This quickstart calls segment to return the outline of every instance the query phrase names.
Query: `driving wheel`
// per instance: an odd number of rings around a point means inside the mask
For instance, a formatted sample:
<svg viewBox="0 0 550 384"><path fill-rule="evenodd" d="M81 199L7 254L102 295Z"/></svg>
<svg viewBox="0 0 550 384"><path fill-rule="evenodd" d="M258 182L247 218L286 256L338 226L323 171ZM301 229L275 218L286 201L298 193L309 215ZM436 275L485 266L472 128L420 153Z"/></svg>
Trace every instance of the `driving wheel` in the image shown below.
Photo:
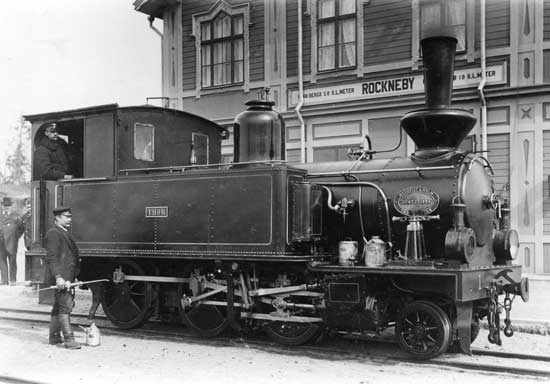
<svg viewBox="0 0 550 384"><path fill-rule="evenodd" d="M151 313L151 306L153 295L152 286L150 282L140 281L130 281L126 280L121 283L109 282L104 284L104 293L102 299L102 306L105 314L113 324L122 329L128 329L140 326L148 319ZM121 269L125 275L137 275L141 276L145 275L143 268L134 261L126 259L120 259L114 266Z"/></svg>
<svg viewBox="0 0 550 384"><path fill-rule="evenodd" d="M182 284L178 286L178 309L184 324L190 328L197 334L204 337L213 337L222 333L230 326L230 321L227 314L227 295L224 291L216 293L202 300L189 302L189 298L206 294L214 289L205 287L201 284L199 276L191 274L190 279L190 283L186 285Z"/></svg>
<svg viewBox="0 0 550 384"><path fill-rule="evenodd" d="M439 355L445 352L449 346L451 338L451 323L446 313L439 307L432 303L424 301L415 301L405 306L399 315L396 324L395 334L401 348L414 357L420 359L428 359Z"/></svg>

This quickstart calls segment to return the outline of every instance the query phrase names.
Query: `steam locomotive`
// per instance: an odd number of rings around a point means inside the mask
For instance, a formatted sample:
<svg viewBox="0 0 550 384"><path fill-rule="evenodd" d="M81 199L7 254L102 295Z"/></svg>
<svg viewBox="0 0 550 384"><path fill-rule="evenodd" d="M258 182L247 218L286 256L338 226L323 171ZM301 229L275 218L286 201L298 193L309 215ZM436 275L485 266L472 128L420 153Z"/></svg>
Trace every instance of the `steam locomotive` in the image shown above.
<svg viewBox="0 0 550 384"><path fill-rule="evenodd" d="M450 108L456 39L447 37L433 37L422 40L427 107L402 116L401 127L416 142L416 152L407 158L373 159L374 150L369 146L351 153L349 162L286 164L284 121L268 101L254 101L235 119L233 164L220 163L224 127L185 112L149 106L120 108L117 104L26 117L38 138L42 126L54 120L69 142L82 142L79 172L74 179L33 181L33 248L27 253L28 279L38 280L44 253L42 238L52 218L51 209L62 204L73 207L73 234L77 240L82 260L81 280L109 279L101 288L94 288L108 318L120 328L135 328L150 318L181 321L202 336L212 337L228 330L264 330L273 339L288 346L311 342L327 330L343 333L378 333L393 326L400 347L418 359L430 359L451 348L468 354L484 317L488 321L490 342L500 344L501 316L504 309L504 335L511 336L511 296L518 295L528 300L528 280L521 277L521 267L512 263L518 251L518 235L510 226L510 209L493 191L491 164L480 154L458 151L458 146L475 124L476 118L467 111Z"/></svg>

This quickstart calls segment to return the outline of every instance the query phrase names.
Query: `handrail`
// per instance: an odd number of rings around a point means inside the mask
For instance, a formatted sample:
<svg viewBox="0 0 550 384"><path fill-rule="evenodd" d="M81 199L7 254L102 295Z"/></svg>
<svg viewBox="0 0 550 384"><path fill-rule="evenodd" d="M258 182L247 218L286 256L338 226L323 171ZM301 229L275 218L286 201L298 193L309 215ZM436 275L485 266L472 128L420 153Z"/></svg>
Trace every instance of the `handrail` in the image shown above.
<svg viewBox="0 0 550 384"><path fill-rule="evenodd" d="M107 177L92 177L90 178L79 178L63 179L57 180L61 183L70 183L74 182L91 181L104 181L110 179Z"/></svg>
<svg viewBox="0 0 550 384"><path fill-rule="evenodd" d="M269 160L267 161L262 160L258 161L254 161L233 163L224 163L206 164L183 166L154 167L148 168L143 168L121 169L118 172L119 174L124 173L130 173L163 172L167 171L172 172L183 172L190 169L213 169L230 168L236 166L243 165L256 164L261 165L261 164L273 166L276 165L285 164L287 160Z"/></svg>
<svg viewBox="0 0 550 384"><path fill-rule="evenodd" d="M450 165L448 166L420 167L401 168L385 169L368 170L358 171L350 171L326 172L312 173L308 173L307 177L312 177L335 176L344 176L358 174L386 173L399 172L410 172L412 171L417 172L441 170L454 169L454 166Z"/></svg>

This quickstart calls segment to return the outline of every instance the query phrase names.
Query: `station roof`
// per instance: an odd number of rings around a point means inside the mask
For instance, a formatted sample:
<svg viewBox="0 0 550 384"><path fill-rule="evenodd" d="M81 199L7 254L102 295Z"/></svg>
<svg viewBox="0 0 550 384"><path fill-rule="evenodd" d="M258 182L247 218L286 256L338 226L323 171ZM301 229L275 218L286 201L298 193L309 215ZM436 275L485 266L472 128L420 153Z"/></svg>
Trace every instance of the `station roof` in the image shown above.
<svg viewBox="0 0 550 384"><path fill-rule="evenodd" d="M133 4L136 11L141 12L159 19L163 19L163 13L165 9L174 5L180 2L180 0L135 0Z"/></svg>

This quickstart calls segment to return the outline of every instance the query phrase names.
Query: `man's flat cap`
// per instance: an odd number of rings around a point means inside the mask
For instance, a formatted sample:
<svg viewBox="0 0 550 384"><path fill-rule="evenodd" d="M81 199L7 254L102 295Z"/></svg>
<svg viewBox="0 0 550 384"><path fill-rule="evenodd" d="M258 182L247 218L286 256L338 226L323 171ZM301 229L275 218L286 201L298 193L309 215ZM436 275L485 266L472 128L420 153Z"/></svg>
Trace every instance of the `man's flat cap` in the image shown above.
<svg viewBox="0 0 550 384"><path fill-rule="evenodd" d="M56 208L52 211L54 216L56 216L60 215L64 213L68 213L70 216L71 212L70 213L71 208L69 207L61 206Z"/></svg>
<svg viewBox="0 0 550 384"><path fill-rule="evenodd" d="M58 128L57 127L56 123L48 123L43 126L43 127L45 131L50 130L54 131Z"/></svg>
<svg viewBox="0 0 550 384"><path fill-rule="evenodd" d="M12 199L9 197L4 197L2 200L1 204L4 206L11 206L12 204Z"/></svg>

